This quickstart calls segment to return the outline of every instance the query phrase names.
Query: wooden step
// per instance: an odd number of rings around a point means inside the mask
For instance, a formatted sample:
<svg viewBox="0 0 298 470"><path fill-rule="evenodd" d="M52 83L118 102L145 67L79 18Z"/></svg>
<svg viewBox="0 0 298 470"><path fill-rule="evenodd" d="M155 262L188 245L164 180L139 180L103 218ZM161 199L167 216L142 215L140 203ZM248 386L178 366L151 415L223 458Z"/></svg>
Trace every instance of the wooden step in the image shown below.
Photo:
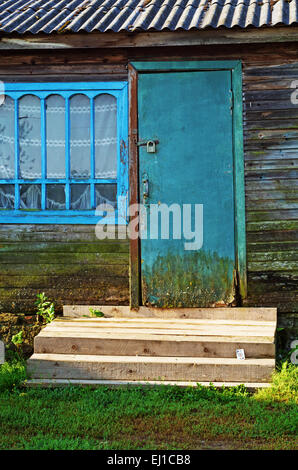
<svg viewBox="0 0 298 470"><path fill-rule="evenodd" d="M269 382L275 366L275 359L250 359L242 360L227 358L167 357L149 357L89 355L45 354L34 353L27 362L30 378L49 379L122 380L141 381L180 381L203 382Z"/></svg>
<svg viewBox="0 0 298 470"><path fill-rule="evenodd" d="M117 317L121 318L125 317L140 318L152 318L171 319L175 318L188 319L194 319L231 320L272 321L276 322L277 318L277 308L236 307L232 308L175 308L165 309L153 307L140 307L136 310L128 306L103 306L97 305L93 306L81 305L65 305L63 308L63 315L70 317L82 317L86 316L91 317L90 308L103 312L106 317Z"/></svg>
<svg viewBox="0 0 298 470"><path fill-rule="evenodd" d="M216 326L208 327L208 326L181 328L179 326L171 328L156 328L153 326L145 328L139 325L135 325L134 327L125 325L113 326L99 324L95 325L54 325L49 327L47 331L64 333L62 332L100 333L115 334L115 332L124 335L132 333L139 334L139 335L146 334L162 335L191 336L228 336L233 337L237 336L248 337L266 337L270 340L274 340L274 328L264 327L232 327Z"/></svg>
<svg viewBox="0 0 298 470"><path fill-rule="evenodd" d="M44 331L35 338L34 349L35 353L46 353L92 355L102 355L149 356L185 357L189 356L198 357L225 357L236 358L236 349L244 349L246 358L274 358L275 354L275 347L273 343L265 337L255 337L191 336L161 335L147 334L125 333L121 335L117 332L109 332L111 333L100 332L96 333Z"/></svg>
<svg viewBox="0 0 298 470"><path fill-rule="evenodd" d="M130 333L141 334L145 333L159 335L166 335L170 334L188 336L226 336L231 337L235 336L252 337L267 337L269 341L274 341L274 338L276 326L275 322L243 322L232 320L220 320L216 321L208 320L194 320L190 321L178 320L152 320L136 319L132 320L126 319L107 319L103 318L99 319L72 319L63 317L63 320L57 319L51 323L46 327L46 331L59 332L71 332L94 333L104 332L109 333L129 334Z"/></svg>
<svg viewBox="0 0 298 470"><path fill-rule="evenodd" d="M275 352L274 340L275 322L259 322L231 320L182 320L140 319L78 319L64 318L58 319L46 326L35 339L34 348L35 353L56 354L104 355L145 356L190 357L236 357L236 349L244 349L246 358L274 358Z"/></svg>
<svg viewBox="0 0 298 470"><path fill-rule="evenodd" d="M231 330L236 331L242 331L248 335L253 331L261 333L264 332L269 335L274 331L276 324L270 321L250 321L228 320L186 320L176 319L172 320L158 319L149 319L105 318L97 318L82 319L67 317L61 317L47 326L56 329L68 328L75 329L84 328L87 332L87 328L111 328L109 329L123 328L144 329L148 330L153 329L157 330L160 329L168 330L203 331L216 330L227 332Z"/></svg>
<svg viewBox="0 0 298 470"><path fill-rule="evenodd" d="M63 316L55 318L56 326L58 322L66 325L70 323L74 325L77 324L81 324L81 325L90 323L94 324L99 323L111 324L113 326L117 326L117 324L126 325L133 325L136 323L145 327L153 324L157 326L160 325L164 327L163 325L167 325L170 327L174 325L187 326L213 325L254 326L270 326L275 325L275 321L271 320L252 320L230 319L189 319L171 318L165 319L152 317L154 318L136 317L132 318L128 317L101 317L97 318L93 317L71 317ZM54 324L50 323L49 326Z"/></svg>
<svg viewBox="0 0 298 470"><path fill-rule="evenodd" d="M89 308L84 306L83 311L86 315L81 317L74 316L58 318L43 329L35 339L35 353L28 361L28 369L34 379L41 381L47 380L76 381L103 381L127 383L145 382L156 383L178 382L183 383L268 383L275 366L275 351L276 309L175 309L171 310L140 308L137 314L128 307L95 307L106 315L100 318L88 316ZM244 349L246 360L236 359L236 349Z"/></svg>

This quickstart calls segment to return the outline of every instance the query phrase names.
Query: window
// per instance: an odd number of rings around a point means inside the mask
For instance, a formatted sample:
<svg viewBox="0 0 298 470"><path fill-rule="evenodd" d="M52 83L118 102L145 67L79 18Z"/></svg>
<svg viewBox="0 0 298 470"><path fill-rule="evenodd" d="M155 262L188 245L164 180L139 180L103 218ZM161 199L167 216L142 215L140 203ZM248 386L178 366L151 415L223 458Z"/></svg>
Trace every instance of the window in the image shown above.
<svg viewBox="0 0 298 470"><path fill-rule="evenodd" d="M109 204L115 209L119 223L124 223L123 202L127 196L128 185L127 168L127 134L128 130L127 103L127 84L123 82L111 83L71 83L5 84L5 99L0 108L0 222L11 223L92 223L99 220L106 213L94 212L99 204ZM120 207L117 207L118 197L123 197Z"/></svg>

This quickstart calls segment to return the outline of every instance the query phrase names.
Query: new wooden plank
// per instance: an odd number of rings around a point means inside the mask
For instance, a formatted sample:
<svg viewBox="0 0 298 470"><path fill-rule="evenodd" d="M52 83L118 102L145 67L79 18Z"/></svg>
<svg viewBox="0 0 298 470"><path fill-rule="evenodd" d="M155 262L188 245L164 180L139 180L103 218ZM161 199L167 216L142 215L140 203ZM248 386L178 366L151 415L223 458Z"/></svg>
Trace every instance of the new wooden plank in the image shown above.
<svg viewBox="0 0 298 470"><path fill-rule="evenodd" d="M44 328L40 332L37 337L50 338L74 338L115 339L120 339L118 340L128 339L166 341L176 341L181 342L194 341L197 343L201 341L218 342L231 342L238 341L251 343L254 342L259 342L272 344L273 340L272 336L257 336L249 335L251 336L219 335L211 335L207 336L201 335L181 335L171 334L170 331L165 334L161 334L149 333L145 331L137 332L133 330L125 333L119 332L117 329L107 333L105 330L86 332L83 330L73 331L63 330L63 331Z"/></svg>
<svg viewBox="0 0 298 470"><path fill-rule="evenodd" d="M255 338L252 342L252 338L242 340L236 337L225 338L217 337L210 338L206 337L184 336L144 334L117 334L117 332L109 334L103 333L96 334L92 333L52 332L44 332L36 337L34 343L34 353L53 354L110 355L141 356L194 357L236 357L236 349L244 349L246 358L274 358L275 354L275 347L272 341L268 338Z"/></svg>
<svg viewBox="0 0 298 470"><path fill-rule="evenodd" d="M88 306L84 305L67 305L65 304L63 308L63 315L69 317L82 317L85 315L91 316L90 307L94 309L102 312L106 315L122 318L123 317L130 317L135 318L142 317L167 319L171 318L192 319L208 319L215 320L219 319L238 320L261 320L276 321L277 312L275 308L264 308L260 307L252 308L182 308L165 309L144 307L137 309L132 309L128 306L120 306L92 305Z"/></svg>
<svg viewBox="0 0 298 470"><path fill-rule="evenodd" d="M187 318L183 319L179 318L168 318L168 319L152 317L153 318L145 317L135 318L127 317L96 317L92 318L82 317L68 317L65 316L57 318L47 326L64 324L66 325L89 324L111 324L115 325L119 324L121 325L125 324L146 325L176 325L177 327L180 325L220 325L259 326L275 326L275 321L271 320L231 319L214 319L206 318L208 319Z"/></svg>
<svg viewBox="0 0 298 470"><path fill-rule="evenodd" d="M276 322L272 321L254 321L220 320L190 320L186 321L182 320L178 321L172 320L165 320L157 319L157 322L153 319L128 319L108 318L88 319L77 319L77 321L73 321L69 320L65 321L63 317L49 324L46 328L50 329L50 328L54 329L58 327L67 329L77 327L86 328L84 327L99 328L132 328L171 329L189 329L193 328L195 330L203 328L212 330L219 328L222 330L229 328L235 329L240 328L246 329L249 331L254 329L258 330L264 328L270 329L275 327Z"/></svg>
<svg viewBox="0 0 298 470"><path fill-rule="evenodd" d="M199 327L190 329L158 328L146 328L147 334L163 335L171 333L171 334L184 336L187 335L201 335L212 336L216 335L221 336L225 335L234 336L267 336L273 339L275 330L272 326L271 328L261 327L258 329L254 328L248 329L250 327L238 327L216 328L214 327L210 328ZM130 333L132 330L136 333L140 333L144 332L144 328L112 327L113 328L103 327L87 327L80 326L76 327L68 327L68 330L72 332L91 332L101 330L107 333L114 334L116 331L123 334ZM65 327L57 326L50 328L55 331L65 331Z"/></svg>
<svg viewBox="0 0 298 470"><path fill-rule="evenodd" d="M256 326L220 325L203 325L199 326L195 325L188 325L183 326L179 325L174 326L164 325L137 325L125 324L121 325L117 324L110 324L104 325L79 323L74 325L70 324L65 326L59 324L51 324L46 327L45 331L62 332L67 332L98 333L103 332L115 334L119 333L152 334L161 335L159 334L197 335L204 334L210 336L233 336L239 334L243 336L269 336L273 337L275 332L276 324L270 324L267 326Z"/></svg>
<svg viewBox="0 0 298 470"><path fill-rule="evenodd" d="M77 324L57 322L54 322L48 325L48 328L54 329L61 328L71 329L75 328L108 329L122 328L131 329L129 328L138 329L155 329L157 330L162 329L187 331L192 329L196 332L201 330L212 331L220 330L224 332L230 330L244 330L248 332L253 331L271 330L275 326L275 322L267 322L267 325L259 325L255 324L251 325L231 324L228 323L224 324L196 324L172 324L164 323L159 324L125 323L106 322L90 323L77 323Z"/></svg>
<svg viewBox="0 0 298 470"><path fill-rule="evenodd" d="M233 340L229 341L212 341L193 340L189 337L183 340L178 337L174 337L170 338L165 336L161 339L157 339L155 335L149 335L145 338L137 337L133 338L128 335L124 335L110 338L105 335L98 337L81 335L80 337L70 334L62 336L58 336L40 335L35 338L34 347L34 353L51 354L57 354L106 355L111 356L115 355L136 356L193 357L236 357L236 349L244 349L246 358L274 358L275 354L275 348L273 343L269 341L265 342L260 342L256 339L254 342Z"/></svg>
<svg viewBox="0 0 298 470"><path fill-rule="evenodd" d="M54 354L34 354L27 362L29 375L33 378L87 379L104 380L167 380L220 382L224 381L239 382L268 382L275 367L275 359L248 359L243 361L229 358L198 358L194 357L180 358L157 357L105 356Z"/></svg>

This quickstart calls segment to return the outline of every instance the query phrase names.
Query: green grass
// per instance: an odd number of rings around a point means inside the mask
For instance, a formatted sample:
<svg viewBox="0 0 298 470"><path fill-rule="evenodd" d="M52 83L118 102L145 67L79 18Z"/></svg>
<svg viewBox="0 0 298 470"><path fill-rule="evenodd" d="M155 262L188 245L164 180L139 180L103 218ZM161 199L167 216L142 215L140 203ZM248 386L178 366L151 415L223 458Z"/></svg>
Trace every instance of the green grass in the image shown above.
<svg viewBox="0 0 298 470"><path fill-rule="evenodd" d="M4 364L0 366L0 393L6 390L10 390L11 391L21 386L21 384L25 381L27 377L26 372L25 361L15 358L9 362L5 362Z"/></svg>
<svg viewBox="0 0 298 470"><path fill-rule="evenodd" d="M87 450L96 449L180 449L297 449L298 415L297 411L298 399L297 389L298 379L298 367L285 365L281 372L275 374L273 387L250 396L244 387L216 390L212 387L185 388L166 386L147 388L136 387L114 388L101 387L94 389L70 386L63 388L41 389L43 388L30 389L22 388L21 383L25 375L24 364L15 362L0 367L0 449L56 449L60 450L81 449Z"/></svg>
<svg viewBox="0 0 298 470"><path fill-rule="evenodd" d="M279 370L275 371L272 376L272 386L268 389L259 390L256 396L256 399L263 400L291 402L298 404L298 367L294 365L289 364L288 362L284 362L280 367Z"/></svg>

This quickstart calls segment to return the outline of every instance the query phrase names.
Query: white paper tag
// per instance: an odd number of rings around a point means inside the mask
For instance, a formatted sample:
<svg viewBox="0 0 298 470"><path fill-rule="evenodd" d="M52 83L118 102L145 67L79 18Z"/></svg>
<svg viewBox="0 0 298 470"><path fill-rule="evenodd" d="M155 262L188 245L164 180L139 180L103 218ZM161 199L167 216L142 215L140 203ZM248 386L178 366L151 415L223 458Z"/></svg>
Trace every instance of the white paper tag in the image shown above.
<svg viewBox="0 0 298 470"><path fill-rule="evenodd" d="M0 339L0 364L3 364L5 361L5 349L4 344Z"/></svg>
<svg viewBox="0 0 298 470"><path fill-rule="evenodd" d="M237 359L241 360L245 360L245 354L244 349L237 349L236 351L236 355Z"/></svg>

